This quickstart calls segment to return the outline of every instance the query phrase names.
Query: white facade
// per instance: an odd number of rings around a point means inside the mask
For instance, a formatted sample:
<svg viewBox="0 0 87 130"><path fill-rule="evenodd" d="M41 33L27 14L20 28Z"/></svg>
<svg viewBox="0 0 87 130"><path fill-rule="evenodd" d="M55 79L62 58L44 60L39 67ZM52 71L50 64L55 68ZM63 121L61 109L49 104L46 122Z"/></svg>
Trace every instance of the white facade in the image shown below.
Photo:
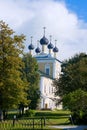
<svg viewBox="0 0 87 130"><path fill-rule="evenodd" d="M35 57L37 60L40 72L40 84L41 98L40 105L40 109L52 109L50 110L57 109L62 109L62 105L56 105L56 98L58 101L59 97L55 97L54 91L55 93L55 87L53 85L53 81L55 78L59 78L59 75L61 71L60 62L60 61L48 54L38 54L40 55L36 55Z"/></svg>

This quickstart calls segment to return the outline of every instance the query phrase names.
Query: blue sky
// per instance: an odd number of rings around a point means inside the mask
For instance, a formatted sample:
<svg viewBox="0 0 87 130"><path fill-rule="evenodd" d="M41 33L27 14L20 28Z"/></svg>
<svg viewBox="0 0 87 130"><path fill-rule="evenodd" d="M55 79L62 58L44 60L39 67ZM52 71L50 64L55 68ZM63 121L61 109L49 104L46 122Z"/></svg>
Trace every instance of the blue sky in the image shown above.
<svg viewBox="0 0 87 130"><path fill-rule="evenodd" d="M59 50L58 54L57 56L59 60L62 60L70 58L76 54L79 53L83 52L87 53L87 11L86 7L87 3L87 0L0 0L0 20L2 20L8 24L16 33L17 34L24 34L26 37L25 48L25 52L29 52L28 47L30 43L31 42L30 37L33 36L33 43L36 48L37 46L37 40L39 40L42 38L43 34L43 27L46 27L46 36L48 39L49 41L49 35L52 35L52 42L55 46L55 40L57 40L57 46Z"/></svg>
<svg viewBox="0 0 87 130"><path fill-rule="evenodd" d="M87 0L64 0L66 4L69 9L77 14L79 18L83 19L85 19L83 20L87 22Z"/></svg>

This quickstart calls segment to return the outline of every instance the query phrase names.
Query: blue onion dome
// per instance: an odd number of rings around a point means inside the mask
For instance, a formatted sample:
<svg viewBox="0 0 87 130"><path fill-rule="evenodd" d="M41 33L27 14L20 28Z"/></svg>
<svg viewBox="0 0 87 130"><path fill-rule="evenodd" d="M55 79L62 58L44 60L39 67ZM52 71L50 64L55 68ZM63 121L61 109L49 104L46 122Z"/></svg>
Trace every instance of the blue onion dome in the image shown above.
<svg viewBox="0 0 87 130"><path fill-rule="evenodd" d="M37 48L35 50L36 53L40 53L41 51L39 47L39 40L37 40Z"/></svg>
<svg viewBox="0 0 87 130"><path fill-rule="evenodd" d="M33 50L34 48L33 44L30 44L28 47L29 50Z"/></svg>
<svg viewBox="0 0 87 130"><path fill-rule="evenodd" d="M40 53L41 51L39 47L38 46L35 50L36 53Z"/></svg>
<svg viewBox="0 0 87 130"><path fill-rule="evenodd" d="M34 49L34 45L32 43L32 39L33 37L31 35L31 43L28 47L29 50L33 50Z"/></svg>
<svg viewBox="0 0 87 130"><path fill-rule="evenodd" d="M58 52L58 48L56 46L53 48L53 52Z"/></svg>
<svg viewBox="0 0 87 130"><path fill-rule="evenodd" d="M43 45L47 45L49 41L48 40L44 35L42 39L41 37L40 44Z"/></svg>
<svg viewBox="0 0 87 130"><path fill-rule="evenodd" d="M43 30L44 28L44 36L41 38L40 43L42 45L47 45L49 41L48 40L45 36L45 30L46 28L44 26Z"/></svg>
<svg viewBox="0 0 87 130"><path fill-rule="evenodd" d="M51 42L51 38L52 36L50 34L50 43L48 45L48 49L52 49L53 48L53 44Z"/></svg>
<svg viewBox="0 0 87 130"><path fill-rule="evenodd" d="M56 46L56 41L58 40L55 40L55 47L53 48L53 52L58 52L59 51L57 47Z"/></svg>
<svg viewBox="0 0 87 130"><path fill-rule="evenodd" d="M51 42L48 46L48 49L52 49L53 48L53 44Z"/></svg>

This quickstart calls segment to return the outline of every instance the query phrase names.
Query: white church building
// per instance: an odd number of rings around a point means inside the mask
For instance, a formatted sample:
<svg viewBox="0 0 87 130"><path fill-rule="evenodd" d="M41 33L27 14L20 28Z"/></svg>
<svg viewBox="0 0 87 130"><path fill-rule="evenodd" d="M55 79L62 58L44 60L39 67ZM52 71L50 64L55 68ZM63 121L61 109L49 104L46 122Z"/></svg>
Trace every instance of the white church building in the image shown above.
<svg viewBox="0 0 87 130"><path fill-rule="evenodd" d="M57 109L62 109L62 105L60 104L61 105L56 105L56 100L60 99L60 97L59 96L55 97L54 91L55 93L55 87L53 85L53 81L55 78L59 78L59 74L61 73L61 63L57 58L56 56L58 52L58 48L56 46L56 39L55 42L55 47L51 42L51 35L50 37L50 41L48 41L48 40L45 36L45 27L44 29L44 34L40 41L41 49L40 49L38 44L36 50L35 48L36 55L34 55L34 56L37 60L39 68L40 78L40 83L39 83L41 95L40 106L39 104L40 109L52 109L50 110ZM31 44L28 46L29 52L33 55L34 45L33 47L32 41L31 39Z"/></svg>

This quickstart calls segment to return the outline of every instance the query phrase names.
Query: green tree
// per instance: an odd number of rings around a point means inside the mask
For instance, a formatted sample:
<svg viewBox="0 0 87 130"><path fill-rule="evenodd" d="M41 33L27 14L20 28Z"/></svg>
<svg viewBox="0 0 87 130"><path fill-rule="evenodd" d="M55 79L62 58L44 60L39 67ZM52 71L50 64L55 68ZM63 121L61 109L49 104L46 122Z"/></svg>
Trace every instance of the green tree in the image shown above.
<svg viewBox="0 0 87 130"><path fill-rule="evenodd" d="M38 71L38 64L35 58L33 57L29 54L25 54L23 58L23 61L25 65L24 71L25 73L24 77L26 77L28 84L29 88L28 86L28 92L27 90L28 96L28 100L30 100L31 101L29 105L29 108L32 109L36 109L40 98L40 95L39 82L40 77Z"/></svg>
<svg viewBox="0 0 87 130"><path fill-rule="evenodd" d="M80 89L77 90L73 92L71 92L63 97L63 101L64 105L65 106L71 110L72 111L76 111L77 109L80 114L81 111L85 111L87 108L87 92L84 91Z"/></svg>
<svg viewBox="0 0 87 130"><path fill-rule="evenodd" d="M56 89L56 90L55 94L60 96L61 97L61 101L63 101L63 104L65 108L67 108L72 111L72 112L74 119L75 123L77 123L84 122L85 124L84 118L86 121L87 119L86 120L87 114L87 109L86 111L87 107L87 55L85 53L81 53L78 55L76 55L72 58L68 60L65 60L61 65L62 71L60 75L60 78L59 79L55 79L55 81L53 83ZM77 116L78 118L78 119L76 118ZM58 102L59 104L59 101Z"/></svg>
<svg viewBox="0 0 87 130"><path fill-rule="evenodd" d="M60 77L59 79L55 79L53 83L56 89L56 90L55 94L58 95L62 96L69 93L74 91L80 88L85 91L87 91L87 55L84 53L80 53L82 54L76 55L72 58L68 60L66 60L61 64L61 68L62 72L61 71Z"/></svg>
<svg viewBox="0 0 87 130"><path fill-rule="evenodd" d="M14 35L14 31L8 27L8 26L5 22L1 21L0 22L0 109L1 113L11 108L16 107L17 107L20 102L24 102L27 103L26 95L27 97L27 95L25 91L26 87L26 82L24 82L21 78L22 74L21 71L23 67L22 57L21 59L21 57L23 53L23 49L24 47L23 43L25 39L25 36L23 35Z"/></svg>
<svg viewBox="0 0 87 130"><path fill-rule="evenodd" d="M80 125L84 123L85 124L87 124L87 92L80 89L77 90L72 92L71 92L63 97L63 105L69 109L70 111L71 109L73 121L74 125L75 124L79 123Z"/></svg>

